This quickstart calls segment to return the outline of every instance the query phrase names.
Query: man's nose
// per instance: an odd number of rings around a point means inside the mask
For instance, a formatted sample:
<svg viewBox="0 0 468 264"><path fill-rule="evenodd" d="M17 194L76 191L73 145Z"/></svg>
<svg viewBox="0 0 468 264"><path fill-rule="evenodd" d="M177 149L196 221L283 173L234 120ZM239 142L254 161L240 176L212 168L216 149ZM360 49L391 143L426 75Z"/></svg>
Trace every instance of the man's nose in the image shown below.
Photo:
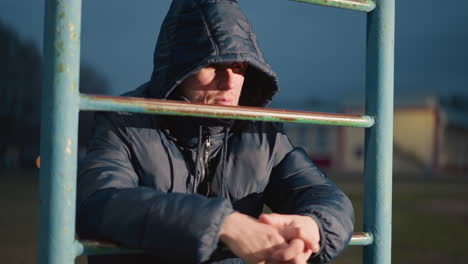
<svg viewBox="0 0 468 264"><path fill-rule="evenodd" d="M220 90L228 90L233 89L235 84L234 81L235 74L231 68L224 68L218 72L219 76L218 82L218 86Z"/></svg>

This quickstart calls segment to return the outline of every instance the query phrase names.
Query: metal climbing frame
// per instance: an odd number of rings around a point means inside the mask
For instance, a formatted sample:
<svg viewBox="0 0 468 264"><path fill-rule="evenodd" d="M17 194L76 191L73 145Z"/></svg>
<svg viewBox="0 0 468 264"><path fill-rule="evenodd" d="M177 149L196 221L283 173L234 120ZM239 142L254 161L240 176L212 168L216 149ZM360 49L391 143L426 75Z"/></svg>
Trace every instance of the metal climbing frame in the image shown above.
<svg viewBox="0 0 468 264"><path fill-rule="evenodd" d="M391 215L392 193L392 149L393 115L394 27L394 12L395 0L294 0L300 2L304 2L367 12L366 115L358 116L290 111L242 107L229 107L180 103L157 100L79 94L80 33L81 19L81 0L46 0L44 50L45 62L44 83L42 93L41 149L42 164L40 172L40 210L38 252L38 263L59 264L74 263L75 256L86 254L112 254L123 251L128 253L139 252L93 241L79 241L75 239L75 220L78 114L80 110L123 111L157 114L203 116L225 118L334 125L366 128L365 135L365 191L364 232L355 234L350 244L364 246L364 263L391 264Z"/></svg>

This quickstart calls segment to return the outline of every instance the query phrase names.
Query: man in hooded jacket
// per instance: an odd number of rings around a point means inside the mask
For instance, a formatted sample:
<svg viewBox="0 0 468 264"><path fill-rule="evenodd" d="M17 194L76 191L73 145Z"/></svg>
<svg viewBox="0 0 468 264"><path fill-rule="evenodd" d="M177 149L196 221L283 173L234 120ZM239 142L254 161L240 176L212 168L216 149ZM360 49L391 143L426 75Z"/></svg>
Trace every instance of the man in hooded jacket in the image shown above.
<svg viewBox="0 0 468 264"><path fill-rule="evenodd" d="M352 206L349 200L311 161L302 149L293 147L280 125L275 123L137 114L120 112L116 113L97 113L93 139L89 142L88 153L81 166L78 179L77 230L81 238L113 241L127 247L143 249L143 254L99 256L89 257L89 263L241 263L241 258L249 262L303 262L324 263L332 260L343 251L351 238L354 218ZM162 25L154 56L154 70L150 81L124 96L177 100L200 103L264 107L270 103L273 96L278 90L276 75L265 61L248 22L235 0L174 0ZM268 205L276 214L261 214L264 204Z"/></svg>

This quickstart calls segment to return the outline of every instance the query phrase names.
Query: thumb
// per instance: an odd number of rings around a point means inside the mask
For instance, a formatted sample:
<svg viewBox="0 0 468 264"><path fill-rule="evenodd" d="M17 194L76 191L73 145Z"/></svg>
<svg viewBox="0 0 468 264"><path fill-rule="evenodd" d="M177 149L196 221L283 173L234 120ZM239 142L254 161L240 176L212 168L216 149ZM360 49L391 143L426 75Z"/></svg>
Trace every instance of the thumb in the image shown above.
<svg viewBox="0 0 468 264"><path fill-rule="evenodd" d="M265 224L271 225L277 227L282 227L288 224L287 218L279 214L273 213L269 214L261 214L259 217L259 221Z"/></svg>

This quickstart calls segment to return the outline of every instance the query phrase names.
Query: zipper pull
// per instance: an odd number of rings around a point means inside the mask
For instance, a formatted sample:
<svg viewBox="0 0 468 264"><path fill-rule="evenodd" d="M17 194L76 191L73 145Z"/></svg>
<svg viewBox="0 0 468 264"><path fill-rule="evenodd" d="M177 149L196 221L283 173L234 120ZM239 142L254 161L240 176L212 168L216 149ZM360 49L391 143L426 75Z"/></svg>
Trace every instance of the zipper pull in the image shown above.
<svg viewBox="0 0 468 264"><path fill-rule="evenodd" d="M211 142L209 137L208 137L206 142L204 154L205 154L205 158L204 161L205 165L207 165L209 156L209 150L211 146Z"/></svg>
<svg viewBox="0 0 468 264"><path fill-rule="evenodd" d="M205 169L204 170L205 174L204 177L209 177L210 172L209 171L209 154L211 146L211 140L209 136L208 136L205 147L205 154L204 165ZM209 180L205 179L206 181L206 192L205 196L208 197L210 193L210 184Z"/></svg>

